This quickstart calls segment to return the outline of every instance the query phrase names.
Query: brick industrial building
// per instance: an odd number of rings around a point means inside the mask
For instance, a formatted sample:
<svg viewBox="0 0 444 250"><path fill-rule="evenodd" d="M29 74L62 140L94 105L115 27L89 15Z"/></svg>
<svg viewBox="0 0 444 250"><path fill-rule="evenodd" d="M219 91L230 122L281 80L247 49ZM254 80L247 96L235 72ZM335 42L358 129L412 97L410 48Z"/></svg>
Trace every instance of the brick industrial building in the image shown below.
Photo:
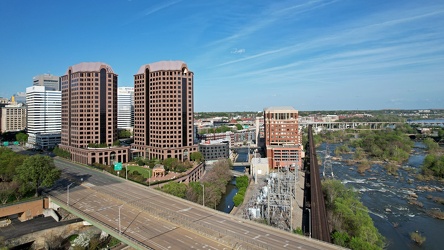
<svg viewBox="0 0 444 250"><path fill-rule="evenodd" d="M134 155L149 158L156 158L162 160L168 158L176 158L182 161L189 158L190 153L197 151L197 145L194 144L194 119L193 74L185 63L181 61L161 61L149 64L142 65L136 75L134 75L134 143L131 145L134 150Z"/></svg>
<svg viewBox="0 0 444 250"><path fill-rule="evenodd" d="M291 107L272 107L264 109L264 131L266 155L268 159L270 168L274 169L282 167L287 167L291 168L296 167L300 168L302 163L301 161L302 147L300 140L298 125L298 111Z"/></svg>
<svg viewBox="0 0 444 250"><path fill-rule="evenodd" d="M96 162L107 165L111 165L113 161L124 162L128 162L129 151L129 147L112 147L117 138L117 75L110 66L104 63L96 62L83 62L69 67L65 75L61 77L62 105L62 117L61 140L60 148L70 152L72 160L78 162L86 164L92 164ZM88 147L92 144L106 146L108 148L96 148Z"/></svg>

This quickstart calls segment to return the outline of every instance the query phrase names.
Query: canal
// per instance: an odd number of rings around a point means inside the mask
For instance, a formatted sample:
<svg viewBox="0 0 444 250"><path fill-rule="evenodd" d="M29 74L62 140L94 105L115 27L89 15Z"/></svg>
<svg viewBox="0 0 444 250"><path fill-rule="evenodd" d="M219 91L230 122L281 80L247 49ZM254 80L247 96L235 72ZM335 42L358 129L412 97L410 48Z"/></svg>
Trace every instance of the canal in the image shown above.
<svg viewBox="0 0 444 250"><path fill-rule="evenodd" d="M233 177L226 187L226 193L222 196L221 201L216 208L219 212L220 211L227 213L230 213L234 206L233 198L237 193L238 190L236 186L236 179L237 178ZM240 149L236 152L238 153L238 158L237 156L236 162L247 162L248 160L248 153L247 149ZM245 172L245 168L244 166L240 167L235 166L237 167L233 167L233 170L243 173Z"/></svg>

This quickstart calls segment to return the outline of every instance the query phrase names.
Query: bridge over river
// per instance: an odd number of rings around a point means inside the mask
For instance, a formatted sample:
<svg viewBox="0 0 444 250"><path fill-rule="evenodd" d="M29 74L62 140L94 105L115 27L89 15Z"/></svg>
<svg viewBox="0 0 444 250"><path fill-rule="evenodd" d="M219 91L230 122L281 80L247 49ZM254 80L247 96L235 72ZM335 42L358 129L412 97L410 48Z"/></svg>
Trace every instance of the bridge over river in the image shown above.
<svg viewBox="0 0 444 250"><path fill-rule="evenodd" d="M118 178L112 175L76 165L59 159L55 159L55 165L63 171L63 178L57 182L54 188L47 193L52 203L67 210L131 246L137 249L250 249L339 249L339 247L331 244L283 231L264 225L235 217L161 192L151 188Z"/></svg>

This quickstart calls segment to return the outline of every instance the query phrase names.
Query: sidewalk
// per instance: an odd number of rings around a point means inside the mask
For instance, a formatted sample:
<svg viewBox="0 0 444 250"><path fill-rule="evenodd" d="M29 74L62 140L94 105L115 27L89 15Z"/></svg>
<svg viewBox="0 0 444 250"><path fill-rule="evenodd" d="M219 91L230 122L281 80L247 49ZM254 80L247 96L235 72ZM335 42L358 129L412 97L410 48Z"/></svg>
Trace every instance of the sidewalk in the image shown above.
<svg viewBox="0 0 444 250"><path fill-rule="evenodd" d="M295 199L296 204L293 205L293 220L294 224L293 225L293 229L300 228L302 228L302 220L303 210L304 190L304 186L305 174L303 171L299 170L298 177L298 179L296 187L296 201Z"/></svg>

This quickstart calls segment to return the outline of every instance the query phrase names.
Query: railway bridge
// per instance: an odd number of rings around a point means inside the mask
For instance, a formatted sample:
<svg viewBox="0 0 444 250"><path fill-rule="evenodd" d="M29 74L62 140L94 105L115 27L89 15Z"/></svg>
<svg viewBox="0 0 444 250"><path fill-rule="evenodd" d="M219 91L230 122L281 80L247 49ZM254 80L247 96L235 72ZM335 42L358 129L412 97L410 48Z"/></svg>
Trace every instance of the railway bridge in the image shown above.
<svg viewBox="0 0 444 250"><path fill-rule="evenodd" d="M324 198L322 191L318 162L313 137L312 125L308 126L308 141L306 147L306 156L304 160L305 177L304 198L303 210L304 214L303 227L308 235L313 238L327 242L330 242L330 232L329 230Z"/></svg>

